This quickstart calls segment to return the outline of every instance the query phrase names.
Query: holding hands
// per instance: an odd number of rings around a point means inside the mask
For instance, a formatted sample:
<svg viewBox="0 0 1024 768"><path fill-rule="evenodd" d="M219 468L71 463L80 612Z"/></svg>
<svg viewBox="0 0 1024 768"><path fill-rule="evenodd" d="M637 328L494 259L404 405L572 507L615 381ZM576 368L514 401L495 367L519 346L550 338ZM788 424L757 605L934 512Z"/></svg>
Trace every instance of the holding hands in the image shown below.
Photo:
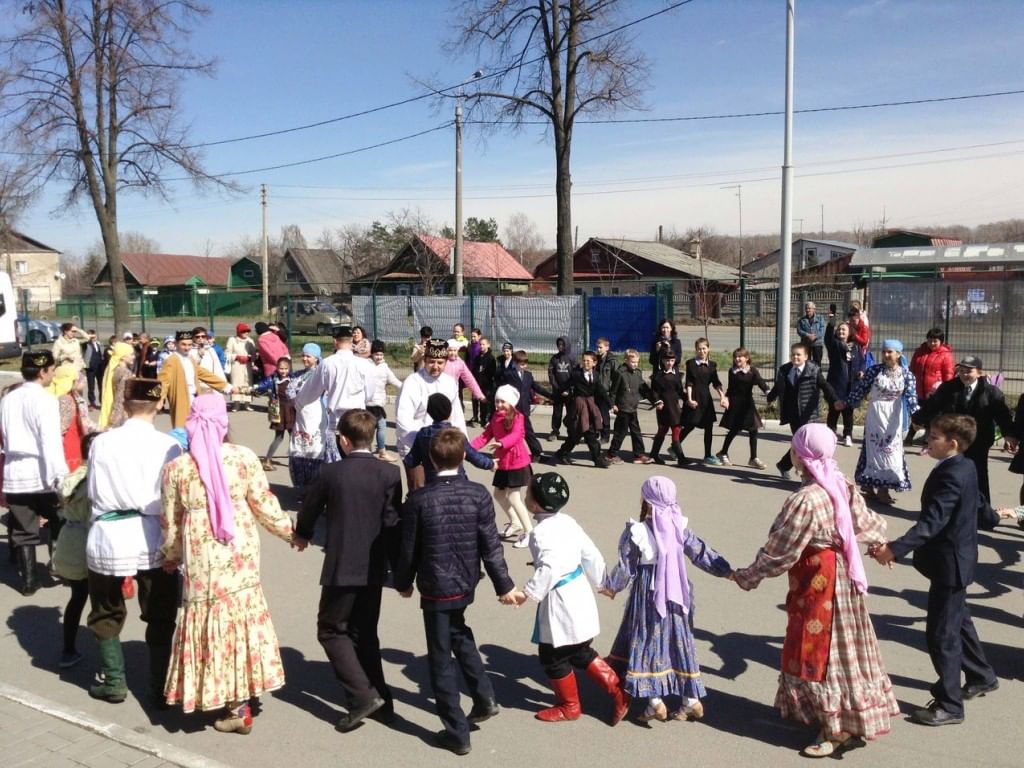
<svg viewBox="0 0 1024 768"><path fill-rule="evenodd" d="M498 600L503 605L509 605L517 608L525 603L527 599L526 595L522 590L514 589L513 590L503 595L499 596Z"/></svg>
<svg viewBox="0 0 1024 768"><path fill-rule="evenodd" d="M303 552L308 546L309 540L299 536L293 536L290 544L292 548L299 552Z"/></svg>
<svg viewBox="0 0 1024 768"><path fill-rule="evenodd" d="M880 564L888 566L891 569L896 558L889 547L888 543L870 545L866 553Z"/></svg>

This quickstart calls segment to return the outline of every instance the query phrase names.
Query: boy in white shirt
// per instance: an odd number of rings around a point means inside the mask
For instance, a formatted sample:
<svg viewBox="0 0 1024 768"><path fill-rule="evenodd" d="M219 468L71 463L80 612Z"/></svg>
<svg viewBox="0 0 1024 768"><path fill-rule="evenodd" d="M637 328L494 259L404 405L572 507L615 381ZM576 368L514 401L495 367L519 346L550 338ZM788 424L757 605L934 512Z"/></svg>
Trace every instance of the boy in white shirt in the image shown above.
<svg viewBox="0 0 1024 768"><path fill-rule="evenodd" d="M386 429L387 423L385 406L387 402L387 385L389 384L400 390L403 382L393 373L385 359L385 346L382 340L374 340L371 345L371 358L374 366L367 376L367 390L366 409L377 418L376 439L376 454L379 459L387 461L395 461L399 456L386 450Z"/></svg>

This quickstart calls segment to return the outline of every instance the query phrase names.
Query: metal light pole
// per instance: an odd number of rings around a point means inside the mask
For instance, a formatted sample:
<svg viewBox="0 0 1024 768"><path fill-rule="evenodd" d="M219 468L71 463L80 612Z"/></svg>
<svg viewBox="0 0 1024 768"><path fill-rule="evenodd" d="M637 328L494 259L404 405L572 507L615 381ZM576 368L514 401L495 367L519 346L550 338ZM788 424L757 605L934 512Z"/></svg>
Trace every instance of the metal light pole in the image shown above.
<svg viewBox="0 0 1024 768"><path fill-rule="evenodd" d="M795 0L786 0L786 51L785 84L784 159L782 170L782 198L779 275L779 290L777 303L775 361L777 367L789 358L788 352L790 327L792 267L792 152L793 78L794 70Z"/></svg>
<svg viewBox="0 0 1024 768"><path fill-rule="evenodd" d="M464 296L463 233L462 195L462 100L464 96L463 85L483 76L483 70L477 70L460 85L456 97L455 118L454 122L455 126L455 243L452 264L452 269L454 273L455 295L459 297Z"/></svg>
<svg viewBox="0 0 1024 768"><path fill-rule="evenodd" d="M269 259L268 252L267 213L267 184L261 184L262 229L261 236L261 261L262 283L262 292L261 311L262 315L266 320L269 313L269 287L268 264Z"/></svg>
<svg viewBox="0 0 1024 768"><path fill-rule="evenodd" d="M743 263L743 238L742 215L742 184L730 185L721 187L721 189L735 189L738 200L739 230L738 238L739 240L739 272L742 273Z"/></svg>

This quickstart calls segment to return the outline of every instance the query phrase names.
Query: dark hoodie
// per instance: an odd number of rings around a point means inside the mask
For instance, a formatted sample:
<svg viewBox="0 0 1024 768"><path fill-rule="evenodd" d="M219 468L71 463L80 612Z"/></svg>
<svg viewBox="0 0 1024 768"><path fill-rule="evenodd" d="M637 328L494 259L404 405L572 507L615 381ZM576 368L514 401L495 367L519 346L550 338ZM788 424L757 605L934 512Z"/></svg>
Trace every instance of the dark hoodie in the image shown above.
<svg viewBox="0 0 1024 768"><path fill-rule="evenodd" d="M557 394L569 390L573 371L576 366L576 361L571 352L571 347L567 337L557 337L556 342L558 352L550 358L548 369L548 378L553 392Z"/></svg>

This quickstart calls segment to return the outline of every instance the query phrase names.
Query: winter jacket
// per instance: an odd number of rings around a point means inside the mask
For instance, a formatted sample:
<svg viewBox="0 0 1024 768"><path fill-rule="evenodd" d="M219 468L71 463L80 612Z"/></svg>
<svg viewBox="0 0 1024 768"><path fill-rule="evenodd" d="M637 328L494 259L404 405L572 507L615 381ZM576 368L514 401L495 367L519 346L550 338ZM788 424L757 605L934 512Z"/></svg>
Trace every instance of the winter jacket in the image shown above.
<svg viewBox="0 0 1024 768"><path fill-rule="evenodd" d="M615 372L612 383L612 387L609 393L609 401L618 408L619 413L635 413L642 398L646 396L649 392L642 372L637 368L630 370L627 365L623 363Z"/></svg>
<svg viewBox="0 0 1024 768"><path fill-rule="evenodd" d="M598 382L603 393L610 398L614 376L618 365L614 354L609 350L603 357L599 356L596 369L598 376Z"/></svg>
<svg viewBox="0 0 1024 768"><path fill-rule="evenodd" d="M938 415L952 413L968 415L975 419L977 432L975 440L964 453L969 456L986 455L995 440L995 428L997 424L1004 436L1015 436L1013 419L1001 390L990 383L987 377L983 376L978 379L975 390L969 402L965 402L965 387L962 381L957 377L940 385L930 397L922 403L922 407L913 417L913 423L926 426Z"/></svg>
<svg viewBox="0 0 1024 768"><path fill-rule="evenodd" d="M504 415L500 412L496 412L482 433L471 441L472 448L478 451L490 443L492 439L498 442L502 446L495 451L495 459L500 470L514 470L523 468L530 465L532 461L531 453L525 441L525 418L521 413L516 412L511 428L506 430Z"/></svg>
<svg viewBox="0 0 1024 768"><path fill-rule="evenodd" d="M829 368L827 380L840 398L845 398L856 384L858 380L858 376L863 367L863 363L860 346L851 339L844 343L835 336L834 323L829 323L825 330L825 335L824 339L829 358Z"/></svg>
<svg viewBox="0 0 1024 768"><path fill-rule="evenodd" d="M550 358L548 369L548 379L553 393L558 394L569 389L569 385L576 362L571 353L571 346L567 337L559 337L555 342L561 344L561 350Z"/></svg>
<svg viewBox="0 0 1024 768"><path fill-rule="evenodd" d="M441 475L433 482L413 491L404 506L401 523L402 542L394 579L396 588L401 591L409 590L414 580L421 597L421 606L426 610L464 607L472 602L479 579L481 558L498 596L506 594L516 586L509 576L495 522L494 504L489 490L482 485L454 475Z"/></svg>
<svg viewBox="0 0 1024 768"><path fill-rule="evenodd" d="M794 367L792 363L786 363L779 368L773 388L766 396L769 404L780 398L780 425L790 424L795 428L808 423L818 421L820 400L819 391L824 393L828 403L832 404L838 399L833 388L827 381L817 365L809 360L804 363L803 371L797 379L795 385L790 380L790 374Z"/></svg>
<svg viewBox="0 0 1024 768"><path fill-rule="evenodd" d="M952 379L955 374L955 362L952 350L948 345L942 344L933 352L926 341L914 353L909 366L917 381L917 396L920 401L924 401L943 383Z"/></svg>

